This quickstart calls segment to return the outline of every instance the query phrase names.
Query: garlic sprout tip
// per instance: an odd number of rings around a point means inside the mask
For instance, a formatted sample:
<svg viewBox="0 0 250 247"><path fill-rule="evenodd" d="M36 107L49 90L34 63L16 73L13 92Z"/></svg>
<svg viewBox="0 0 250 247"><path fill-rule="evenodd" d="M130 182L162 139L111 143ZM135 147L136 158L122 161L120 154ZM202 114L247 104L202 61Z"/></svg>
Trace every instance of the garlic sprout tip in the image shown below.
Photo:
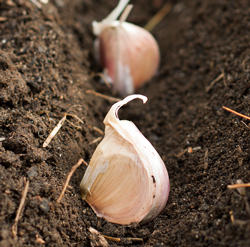
<svg viewBox="0 0 250 247"><path fill-rule="evenodd" d="M127 104L129 102L135 99L141 99L145 104L147 101L147 97L143 95L138 94L134 94L126 97L122 100L118 102L113 105L103 121L105 125L108 124L108 118L110 122L111 121L116 122L118 119L119 121L118 113L119 109L123 106Z"/></svg>
<svg viewBox="0 0 250 247"><path fill-rule="evenodd" d="M102 22L105 23L111 23L117 19L118 17L122 12L130 0L120 0L116 8L104 19L103 20Z"/></svg>
<svg viewBox="0 0 250 247"><path fill-rule="evenodd" d="M101 22L93 21L92 24L93 33L97 36L99 36L103 30L107 27L115 25L116 26L120 24L120 21L115 21L122 12L130 0L120 0L116 8L104 19Z"/></svg>

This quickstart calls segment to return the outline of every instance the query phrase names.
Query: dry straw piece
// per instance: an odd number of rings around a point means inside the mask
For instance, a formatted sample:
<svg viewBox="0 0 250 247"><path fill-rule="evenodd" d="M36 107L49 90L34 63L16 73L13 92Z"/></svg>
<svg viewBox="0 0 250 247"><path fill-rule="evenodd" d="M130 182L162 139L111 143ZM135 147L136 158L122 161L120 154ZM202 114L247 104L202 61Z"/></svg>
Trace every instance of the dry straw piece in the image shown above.
<svg viewBox="0 0 250 247"><path fill-rule="evenodd" d="M103 217L108 221L120 224L129 224L133 222L145 223L153 219L162 211L166 204L168 198L170 186L168 174L164 163L157 152L151 144L141 133L132 122L125 120L119 120L118 115L118 110L124 105L136 98L141 99L145 104L147 97L140 95L130 95L123 100L114 104L104 119L105 129L105 136L101 143L97 147L89 164L80 185L81 198L85 199L99 217Z"/></svg>

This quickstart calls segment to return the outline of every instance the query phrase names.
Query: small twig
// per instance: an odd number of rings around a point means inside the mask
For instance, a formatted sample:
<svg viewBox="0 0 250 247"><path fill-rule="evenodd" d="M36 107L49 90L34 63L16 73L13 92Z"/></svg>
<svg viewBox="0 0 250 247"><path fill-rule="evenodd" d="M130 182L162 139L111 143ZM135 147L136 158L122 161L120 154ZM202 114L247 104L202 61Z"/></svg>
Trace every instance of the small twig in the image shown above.
<svg viewBox="0 0 250 247"><path fill-rule="evenodd" d="M231 211L229 212L231 221L233 224L235 221L233 213L233 211Z"/></svg>
<svg viewBox="0 0 250 247"><path fill-rule="evenodd" d="M121 101L121 99L112 97L105 95L102 94L94 91L92 90L87 90L86 93L95 95L96 96L106 99L112 101L117 102Z"/></svg>
<svg viewBox="0 0 250 247"><path fill-rule="evenodd" d="M250 186L250 182L249 184L244 184L242 180L240 179L239 178L236 182L236 185L249 185L249 186L239 187L236 188L238 192L242 197L244 201L246 206L246 210L249 215L250 215L250 205L249 205L246 191L245 187L250 187ZM228 187L229 189L230 184Z"/></svg>
<svg viewBox="0 0 250 247"><path fill-rule="evenodd" d="M67 122L74 127L78 129L81 129L82 127L74 124L70 121L66 119Z"/></svg>
<svg viewBox="0 0 250 247"><path fill-rule="evenodd" d="M38 94L39 96L43 95L46 91L45 89L43 90Z"/></svg>
<svg viewBox="0 0 250 247"><path fill-rule="evenodd" d="M244 184L238 184L228 185L227 188L232 189L236 189L241 188L250 187L250 183L244 183L246 184L242 183Z"/></svg>
<svg viewBox="0 0 250 247"><path fill-rule="evenodd" d="M88 124L88 128L91 128L96 131L102 135L105 133L102 131L102 130L95 126L89 125Z"/></svg>
<svg viewBox="0 0 250 247"><path fill-rule="evenodd" d="M240 154L240 156L238 158L238 162L239 166L242 166L243 164L244 158L242 157L243 153L243 152L241 148L239 144L237 148L237 149ZM245 124L242 120L241 122ZM247 127L249 128L248 125Z"/></svg>
<svg viewBox="0 0 250 247"><path fill-rule="evenodd" d="M74 124L65 118L68 116L70 116L75 118L82 123L84 123L80 118L75 115L70 114L66 113L63 117L58 123L49 135L45 141L42 146L44 147L44 148L48 146L48 145L60 129L66 120L68 122L73 126L77 128L81 128L81 127Z"/></svg>
<svg viewBox="0 0 250 247"><path fill-rule="evenodd" d="M73 105L68 109L67 114L73 109L71 108L78 107L84 107L84 105Z"/></svg>
<svg viewBox="0 0 250 247"><path fill-rule="evenodd" d="M0 22L3 22L7 20L7 17L4 17L0 16Z"/></svg>
<svg viewBox="0 0 250 247"><path fill-rule="evenodd" d="M141 238L131 238L133 237L125 238L119 238L107 236L103 235L105 238L111 241L115 242L119 242L123 240L137 242L143 242L143 239Z"/></svg>
<svg viewBox="0 0 250 247"><path fill-rule="evenodd" d="M204 159L204 169L206 170L208 167L208 149L206 149Z"/></svg>
<svg viewBox="0 0 250 247"><path fill-rule="evenodd" d="M93 129L98 132L102 135L105 133L102 131L102 130L95 126L93 126Z"/></svg>
<svg viewBox="0 0 250 247"><path fill-rule="evenodd" d="M27 182L25 177L24 180L26 183L24 189L22 193L22 197L18 208L17 213L15 218L14 223L12 227L12 232L15 239L17 238L17 225L21 215L24 205L25 201L29 186L29 180L27 180Z"/></svg>
<svg viewBox="0 0 250 247"><path fill-rule="evenodd" d="M102 135L101 137L99 137L95 139L89 143L90 145L95 143L101 140L102 139Z"/></svg>
<svg viewBox="0 0 250 247"><path fill-rule="evenodd" d="M77 119L77 120L83 124L85 123L80 119L80 118L73 114L66 113L66 116L70 116Z"/></svg>
<svg viewBox="0 0 250 247"><path fill-rule="evenodd" d="M243 188L237 188L237 190L242 197L245 197L246 195L246 191L245 187L241 187ZM239 178L236 182L236 184L243 184L243 181L240 179Z"/></svg>
<svg viewBox="0 0 250 247"><path fill-rule="evenodd" d="M104 82L105 84L108 88L111 88L111 85L107 80L103 73L92 73L91 75L91 79L92 78L99 76Z"/></svg>
<svg viewBox="0 0 250 247"><path fill-rule="evenodd" d="M42 146L45 148L46 147L47 147L50 142L60 129L65 121L66 119L66 113L61 120L60 120L56 126L49 135L47 139L45 141Z"/></svg>
<svg viewBox="0 0 250 247"><path fill-rule="evenodd" d="M141 238L123 238L124 240L138 242L143 242L143 239Z"/></svg>
<svg viewBox="0 0 250 247"><path fill-rule="evenodd" d="M119 242L122 240L119 238L112 237L104 235L102 236L109 240L115 242Z"/></svg>
<svg viewBox="0 0 250 247"><path fill-rule="evenodd" d="M77 120L83 124L85 123L80 119L80 118L73 114L70 114L68 113L70 109L69 109L67 113L66 112L66 116L70 116L77 119ZM80 129L83 127L74 124L70 121L66 119L66 121L74 127Z"/></svg>
<svg viewBox="0 0 250 247"><path fill-rule="evenodd" d="M189 150L185 149L184 150L177 154L176 157L180 157L188 151Z"/></svg>
<svg viewBox="0 0 250 247"><path fill-rule="evenodd" d="M228 111L237 115L246 119L250 120L250 117L247 116L237 112L227 107L223 106L222 108Z"/></svg>
<svg viewBox="0 0 250 247"><path fill-rule="evenodd" d="M224 69L221 74L211 82L209 86L206 87L206 92L209 92L215 84L217 82L221 80L222 78L223 80L224 86L227 87L225 76Z"/></svg>
<svg viewBox="0 0 250 247"><path fill-rule="evenodd" d="M245 128L246 126L249 130L249 126L243 121L240 121L241 123L245 125Z"/></svg>
<svg viewBox="0 0 250 247"><path fill-rule="evenodd" d="M125 9L121 15L119 19L120 23L120 24L126 20L133 7L133 6L134 5L130 4L128 5L127 5Z"/></svg>
<svg viewBox="0 0 250 247"><path fill-rule="evenodd" d="M153 30L155 26L157 26L166 15L171 11L172 7L172 5L168 2L154 15L144 27L144 29L145 29L150 32L151 31Z"/></svg>
<svg viewBox="0 0 250 247"><path fill-rule="evenodd" d="M104 132L100 129L98 127L89 125L88 127L91 128L101 134L102 136L95 139L91 142L89 143L90 145L95 143L101 140L104 134Z"/></svg>
<svg viewBox="0 0 250 247"><path fill-rule="evenodd" d="M77 164L72 167L71 170L68 175L66 181L64 185L61 193L59 197L56 202L59 203L60 203L61 200L64 195L70 180L73 174L78 167L83 163L87 166L89 165L81 158L77 163Z"/></svg>
<svg viewBox="0 0 250 247"><path fill-rule="evenodd" d="M192 150L195 151L201 150L203 148L200 146L196 146L198 147L193 147Z"/></svg>

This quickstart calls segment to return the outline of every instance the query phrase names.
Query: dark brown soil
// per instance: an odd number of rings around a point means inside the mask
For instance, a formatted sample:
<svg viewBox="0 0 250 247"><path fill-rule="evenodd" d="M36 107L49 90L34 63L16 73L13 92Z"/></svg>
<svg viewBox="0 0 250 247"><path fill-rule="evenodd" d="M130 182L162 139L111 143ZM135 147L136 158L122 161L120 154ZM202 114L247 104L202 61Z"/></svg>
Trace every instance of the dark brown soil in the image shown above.
<svg viewBox="0 0 250 247"><path fill-rule="evenodd" d="M40 9L28 0L1 0L0 6L0 246L43 246L38 242L44 240L47 246L90 246L90 235L88 228L92 226L104 235L122 238L121 242L108 242L113 246L250 246L250 230L249 189L244 193L228 189L227 185L236 183L238 179L250 183L250 138L249 121L222 110L223 105L249 116L250 91L250 2L245 0L188 0L172 1L173 9L152 32L159 42L162 59L158 75L138 91L149 99L145 106L138 101L132 102L121 110L120 118L132 120L158 151L165 163L169 173L171 185L170 195L166 208L155 220L145 225L119 226L98 218L79 194L79 185L86 168L82 165L73 176L61 204L56 203L70 169L81 157L89 161L97 145L90 143L101 135L92 126L104 130L103 119L113 102L88 94L85 90L93 90L112 96L110 89L90 77L91 73L97 71L93 57L91 21L103 19L119 1L61 0L51 1ZM134 8L128 20L138 25L145 25L164 3L157 7L153 3L158 1L133 0ZM30 183L23 213L18 223L17 241L13 237L12 228L24 187L24 178L29 179ZM83 120L84 124L70 116L56 136L45 149L41 146L66 111ZM220 78L210 90L206 90L210 83L221 74ZM128 241L130 237L143 238L143 243Z"/></svg>

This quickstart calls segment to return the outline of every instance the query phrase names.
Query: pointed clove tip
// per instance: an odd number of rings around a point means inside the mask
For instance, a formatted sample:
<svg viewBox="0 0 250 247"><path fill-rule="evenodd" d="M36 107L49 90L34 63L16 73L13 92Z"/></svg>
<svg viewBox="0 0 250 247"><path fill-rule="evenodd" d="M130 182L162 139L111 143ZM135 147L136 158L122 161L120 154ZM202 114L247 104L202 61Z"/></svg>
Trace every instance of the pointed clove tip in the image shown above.
<svg viewBox="0 0 250 247"><path fill-rule="evenodd" d="M143 103L144 105L147 101L149 99L145 96L144 95L142 101L143 99Z"/></svg>
<svg viewBox="0 0 250 247"><path fill-rule="evenodd" d="M133 100L139 98L137 99L141 99L143 101L144 105L147 101L148 100L146 96L139 94L132 94L134 95L130 95L126 97L121 101L125 103L122 104L124 105Z"/></svg>
<svg viewBox="0 0 250 247"><path fill-rule="evenodd" d="M124 98L123 100L119 101L112 106L106 116L103 122L106 125L110 125L111 122L115 123L115 122L119 121L118 112L120 108L128 103L133 100L139 98L137 99L141 99L145 104L147 101L147 97L143 95L139 94L132 94L134 95L130 95Z"/></svg>

